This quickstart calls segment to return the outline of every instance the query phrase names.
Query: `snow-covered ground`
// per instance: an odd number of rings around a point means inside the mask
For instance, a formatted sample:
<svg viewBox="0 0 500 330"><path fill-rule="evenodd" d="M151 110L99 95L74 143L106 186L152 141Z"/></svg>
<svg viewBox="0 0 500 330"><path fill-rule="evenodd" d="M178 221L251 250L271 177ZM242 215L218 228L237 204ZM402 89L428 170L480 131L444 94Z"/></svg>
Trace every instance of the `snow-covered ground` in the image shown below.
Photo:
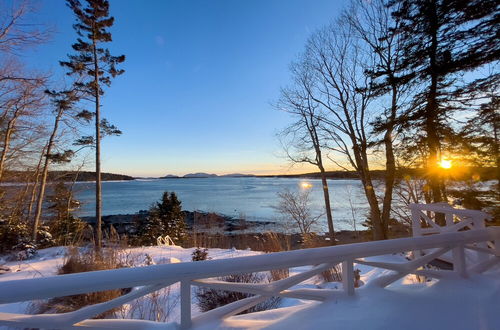
<svg viewBox="0 0 500 330"><path fill-rule="evenodd" d="M390 271L363 265L355 265L361 272L361 280L366 284L357 289L354 297L345 296L341 290L323 303L288 298L282 299L280 308L263 312L234 316L220 322L198 325L194 328L201 329L288 329L406 329L500 329L500 269L494 269L482 275L474 275L467 279L450 279L421 283L410 275L384 289L369 285L372 280ZM66 248L57 247L39 251L38 256L32 260L21 262L9 262L5 264L13 271L0 276L0 281L5 281L54 275L63 262ZM181 262L190 262L193 249L185 249L178 247L149 247L124 250L122 257L141 267L152 260L156 264L167 263L177 259ZM167 289L163 289L156 301L161 303L162 320L169 322L178 321L180 312L179 295L179 285L174 285ZM134 317L150 318L159 317L148 312L153 301L148 298L142 300L124 307L122 311L117 313L117 317ZM255 255L261 252L235 250L209 249L209 258L218 259ZM320 277L314 277L293 288L341 288L341 283L324 283ZM0 313L26 313L30 303L0 304ZM403 255L388 255L369 259L388 262L402 262L406 261ZM193 297L192 308L194 317L200 312ZM290 269L291 275L309 269L306 267Z"/></svg>

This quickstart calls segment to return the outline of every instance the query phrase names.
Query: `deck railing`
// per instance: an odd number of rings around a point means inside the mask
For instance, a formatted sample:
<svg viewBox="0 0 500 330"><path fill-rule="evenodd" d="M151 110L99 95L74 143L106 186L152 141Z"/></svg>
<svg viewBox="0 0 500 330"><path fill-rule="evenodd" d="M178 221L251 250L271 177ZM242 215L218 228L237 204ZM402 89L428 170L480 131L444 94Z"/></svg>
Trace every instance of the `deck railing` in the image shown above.
<svg viewBox="0 0 500 330"><path fill-rule="evenodd" d="M142 320L114 319L90 319L95 316L170 285L180 282L181 292L181 312L180 325L183 330L205 322L228 317L250 308L273 296L322 301L334 295L355 296L354 277L354 264L362 264L393 271L387 275L379 277L366 284L385 287L409 274L414 274L441 279L452 277L466 277L471 273L481 273L500 263L500 226L475 230L445 233L427 236L379 241L275 253L237 258L204 261L90 272L30 279L0 282L0 304L11 303L123 288L133 288L129 293L107 302L89 306L68 313L31 315L24 314L0 313L0 325L15 327L32 327L62 329L85 327L91 329L145 329L161 327L160 323ZM195 317L191 317L192 286L248 293L254 295L201 314ZM291 268L311 265L309 270L269 283L255 284L226 282L214 279L222 276ZM325 289L292 289L296 285L338 264L342 265L343 290ZM364 258L413 250L427 250L427 254L403 263L393 263L369 261ZM454 252L453 270L422 269L424 265L450 250ZM484 260L470 264L466 263L465 253L467 249L479 252L487 256ZM478 245L485 242L493 242L489 247L485 248Z"/></svg>
<svg viewBox="0 0 500 330"><path fill-rule="evenodd" d="M412 231L414 237L436 234L462 231L463 230L474 230L486 228L486 221L492 217L489 214L478 210L460 209L456 209L446 203L434 203L432 204L410 204L410 208L412 217ZM485 254L477 252L475 253L477 261L482 261L486 258ZM419 250L413 251L415 256L422 256L426 251ZM478 243L478 247L484 248L488 248L488 242ZM440 225L437 220L439 214L443 217L444 223Z"/></svg>
<svg viewBox="0 0 500 330"><path fill-rule="evenodd" d="M485 228L485 221L492 217L487 213L478 210L460 209L456 209L446 203L436 203L432 204L410 204L409 206L411 211L413 236L418 236L451 232L455 232L464 229L480 229ZM440 214L444 215L445 222L442 226L437 223L436 218L436 214Z"/></svg>

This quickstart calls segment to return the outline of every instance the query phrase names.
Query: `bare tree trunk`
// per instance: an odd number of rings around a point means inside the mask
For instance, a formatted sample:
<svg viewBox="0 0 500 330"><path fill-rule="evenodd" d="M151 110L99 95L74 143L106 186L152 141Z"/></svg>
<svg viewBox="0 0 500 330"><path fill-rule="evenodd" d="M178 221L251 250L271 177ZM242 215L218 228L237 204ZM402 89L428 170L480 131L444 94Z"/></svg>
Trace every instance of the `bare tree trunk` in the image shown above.
<svg viewBox="0 0 500 330"><path fill-rule="evenodd" d="M27 219L31 219L32 212L36 197L36 189L38 185L40 177L41 170L41 166L44 158L45 152L46 154L47 144L42 150L40 156L34 175L34 179L33 186L31 192L31 196L30 201L28 206L28 210Z"/></svg>
<svg viewBox="0 0 500 330"><path fill-rule="evenodd" d="M0 155L0 182L2 181L5 164L10 145L11 137L15 123L17 120L20 113L21 108L17 108L14 112L12 117L8 122L4 135L3 147L2 151Z"/></svg>
<svg viewBox="0 0 500 330"><path fill-rule="evenodd" d="M34 219L33 224L33 234L32 232L33 241L36 242L37 236L37 231L42 213L43 203L48 173L49 168L50 164L50 155L54 144L58 129L61 118L63 114L63 110L60 108L55 118L53 129L46 147L46 150L44 164L41 176L40 187L39 187L37 200Z"/></svg>
<svg viewBox="0 0 500 330"><path fill-rule="evenodd" d="M325 203L325 208L330 239L332 245L336 245L335 237L335 233L332 214L330 202L329 188L326 176L325 170L322 164L319 167L321 175L322 187L323 194Z"/></svg>

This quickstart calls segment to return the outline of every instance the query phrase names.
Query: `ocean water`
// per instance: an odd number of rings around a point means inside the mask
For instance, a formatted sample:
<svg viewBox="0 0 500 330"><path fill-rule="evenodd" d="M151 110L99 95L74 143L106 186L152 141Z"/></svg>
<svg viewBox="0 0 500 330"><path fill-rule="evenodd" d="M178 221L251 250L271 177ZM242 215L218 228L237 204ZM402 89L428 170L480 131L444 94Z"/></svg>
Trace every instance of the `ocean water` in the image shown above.
<svg viewBox="0 0 500 330"><path fill-rule="evenodd" d="M172 191L176 193L182 203L182 209L192 211L196 210L220 213L229 216L255 221L270 221L280 223L288 222L273 208L280 202L277 193L286 189L293 191L304 189L310 189L310 204L313 215L324 213L324 201L320 180L281 178L265 178L245 177L241 178L227 177L216 177L214 178L189 178L122 181L110 181L102 183L103 215L122 214L133 214L149 208L154 202L159 200L164 191ZM357 229L363 229L361 223L365 221L368 208L360 180L328 180L335 229L353 230L353 217L357 224ZM79 216L93 216L95 212L95 192L93 183L84 182L75 184L75 196L82 204L81 208L76 212ZM327 231L326 216L319 219L318 230Z"/></svg>

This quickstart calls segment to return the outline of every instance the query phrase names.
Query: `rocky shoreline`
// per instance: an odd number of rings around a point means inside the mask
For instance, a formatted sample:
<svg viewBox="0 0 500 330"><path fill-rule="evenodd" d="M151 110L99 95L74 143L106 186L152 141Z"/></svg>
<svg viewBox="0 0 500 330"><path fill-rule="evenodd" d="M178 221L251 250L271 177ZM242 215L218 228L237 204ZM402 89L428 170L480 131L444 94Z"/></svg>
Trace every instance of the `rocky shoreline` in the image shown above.
<svg viewBox="0 0 500 330"><path fill-rule="evenodd" d="M271 229L276 230L279 225L275 222L269 221L251 221L244 219L235 218L213 212L191 211L181 211L184 215L188 231L211 233L213 234L218 233L228 234L232 233L253 232L263 232ZM149 215L148 211L142 210L135 214L124 214L108 215L102 216L102 221L105 227L113 226L119 234L130 233L136 222L143 220ZM95 225L95 217L91 216L81 217L82 220L91 225Z"/></svg>

